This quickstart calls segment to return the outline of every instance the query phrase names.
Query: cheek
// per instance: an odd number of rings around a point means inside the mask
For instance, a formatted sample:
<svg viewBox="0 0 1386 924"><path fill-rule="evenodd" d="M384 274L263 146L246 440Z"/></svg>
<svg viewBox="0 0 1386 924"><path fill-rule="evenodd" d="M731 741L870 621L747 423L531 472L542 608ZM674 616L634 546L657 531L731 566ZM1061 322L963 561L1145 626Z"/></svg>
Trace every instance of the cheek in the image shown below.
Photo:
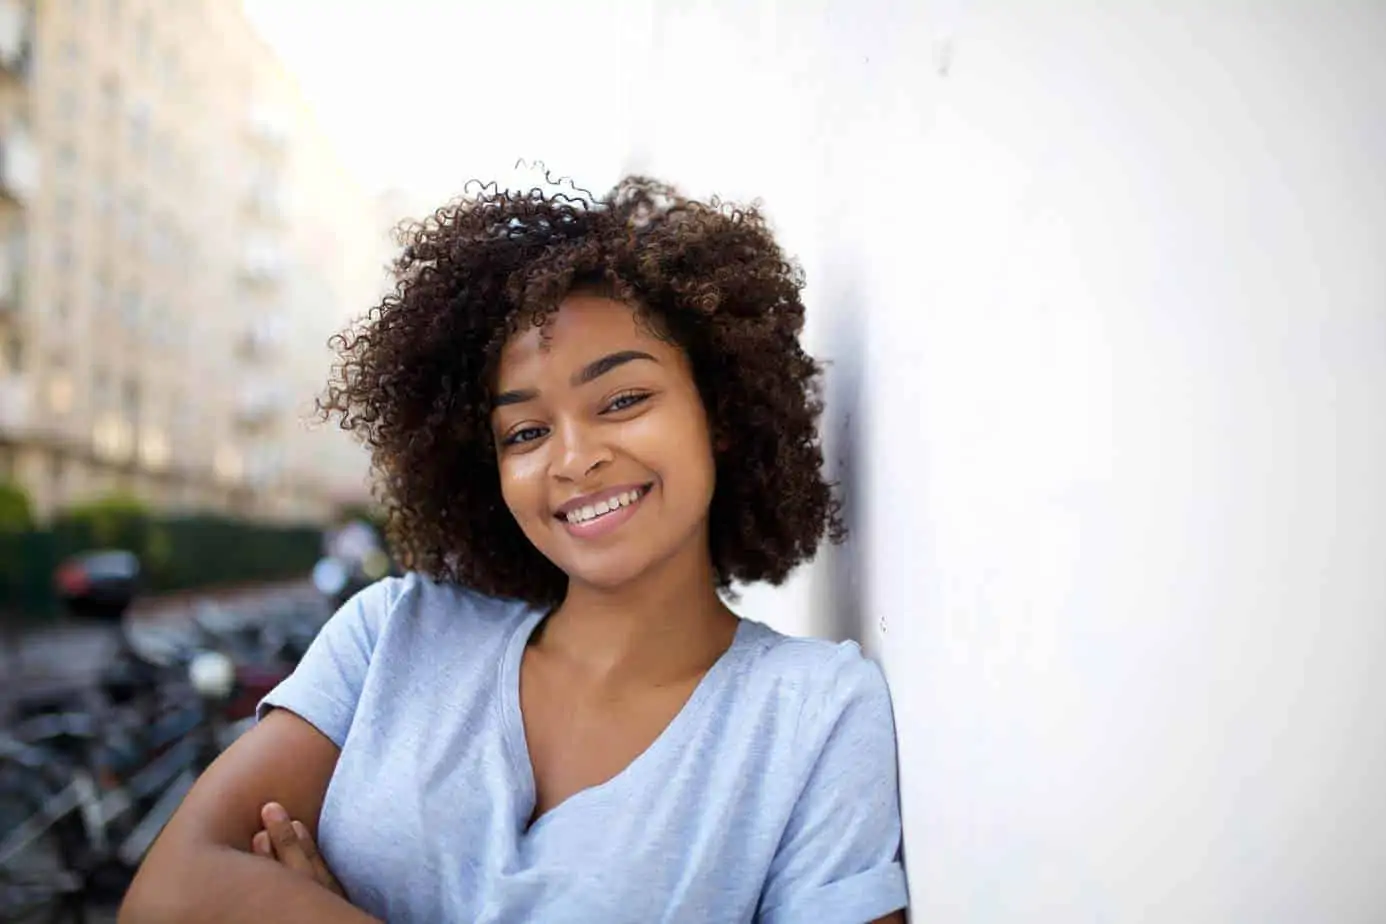
<svg viewBox="0 0 1386 924"><path fill-rule="evenodd" d="M710 435L700 404L669 409L665 413L632 420L623 430L623 440L632 455L649 461L666 479L679 481L689 487L689 482L712 481L714 464Z"/></svg>
<svg viewBox="0 0 1386 924"><path fill-rule="evenodd" d="M514 515L521 519L531 514L536 504L543 501L543 479L544 465L541 459L542 451L534 451L529 453L503 458L499 461L499 470L501 491L504 502Z"/></svg>

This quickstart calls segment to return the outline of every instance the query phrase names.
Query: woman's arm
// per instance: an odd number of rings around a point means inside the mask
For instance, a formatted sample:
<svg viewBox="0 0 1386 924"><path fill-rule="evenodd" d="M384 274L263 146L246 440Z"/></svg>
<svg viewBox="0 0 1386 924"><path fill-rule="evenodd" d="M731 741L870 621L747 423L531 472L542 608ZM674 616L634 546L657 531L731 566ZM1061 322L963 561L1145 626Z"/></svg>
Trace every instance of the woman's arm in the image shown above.
<svg viewBox="0 0 1386 924"><path fill-rule="evenodd" d="M201 777L152 848L128 892L119 914L119 924L182 924L193 920L210 924L262 924L267 921L291 921L300 924L369 924L375 920L313 881L251 851L251 840L262 827L261 809L266 803L279 802L292 817L303 820L315 836L321 805L339 753L337 746L310 724L289 711L275 710L217 759Z"/></svg>

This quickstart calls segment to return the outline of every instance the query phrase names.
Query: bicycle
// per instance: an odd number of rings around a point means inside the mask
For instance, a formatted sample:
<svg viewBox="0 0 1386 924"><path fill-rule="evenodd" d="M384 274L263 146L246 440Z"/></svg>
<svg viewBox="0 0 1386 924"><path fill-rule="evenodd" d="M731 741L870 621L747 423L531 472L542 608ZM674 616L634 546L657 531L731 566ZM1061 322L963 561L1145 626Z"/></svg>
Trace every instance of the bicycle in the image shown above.
<svg viewBox="0 0 1386 924"><path fill-rule="evenodd" d="M67 791L48 754L8 737L0 737L0 920L22 924L68 920L82 924L85 920L85 885L78 873L83 836L79 820L72 814L80 800L77 793Z"/></svg>
<svg viewBox="0 0 1386 924"><path fill-rule="evenodd" d="M188 659L183 681L174 667L142 671L105 684L113 708L98 716L88 711L57 711L30 716L0 740L0 921L83 921L87 904L119 900L146 852L201 772L228 742L229 733L220 712L234 691L235 667L220 651L202 651Z"/></svg>

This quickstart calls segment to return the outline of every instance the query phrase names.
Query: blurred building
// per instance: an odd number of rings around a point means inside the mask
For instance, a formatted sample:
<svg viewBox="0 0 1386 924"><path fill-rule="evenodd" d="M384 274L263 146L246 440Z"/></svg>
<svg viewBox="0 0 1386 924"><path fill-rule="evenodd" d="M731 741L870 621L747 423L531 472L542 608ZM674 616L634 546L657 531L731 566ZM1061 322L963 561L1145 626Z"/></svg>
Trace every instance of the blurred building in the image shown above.
<svg viewBox="0 0 1386 924"><path fill-rule="evenodd" d="M274 55L249 26L236 0L0 0L0 475L23 483L43 513L108 492L130 492L163 509L228 511L260 518L317 518L335 501L362 495L365 464L361 451L333 428L306 429L304 421L331 365L326 339L350 317L371 307L384 285L385 239L377 200L350 178Z"/></svg>

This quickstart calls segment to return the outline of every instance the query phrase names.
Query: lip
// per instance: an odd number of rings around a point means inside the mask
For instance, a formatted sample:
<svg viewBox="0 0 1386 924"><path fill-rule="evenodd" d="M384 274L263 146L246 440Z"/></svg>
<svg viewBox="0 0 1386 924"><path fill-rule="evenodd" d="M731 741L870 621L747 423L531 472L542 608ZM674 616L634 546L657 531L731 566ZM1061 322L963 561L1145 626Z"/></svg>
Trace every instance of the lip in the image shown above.
<svg viewBox="0 0 1386 924"><path fill-rule="evenodd" d="M623 486L613 489L584 496L569 502L558 509L563 512L615 496L626 491L639 490L642 495L633 503L590 520L577 524L569 522L560 512L556 517L570 536L581 539L592 539L609 534L623 525L637 512L652 488L651 484Z"/></svg>

